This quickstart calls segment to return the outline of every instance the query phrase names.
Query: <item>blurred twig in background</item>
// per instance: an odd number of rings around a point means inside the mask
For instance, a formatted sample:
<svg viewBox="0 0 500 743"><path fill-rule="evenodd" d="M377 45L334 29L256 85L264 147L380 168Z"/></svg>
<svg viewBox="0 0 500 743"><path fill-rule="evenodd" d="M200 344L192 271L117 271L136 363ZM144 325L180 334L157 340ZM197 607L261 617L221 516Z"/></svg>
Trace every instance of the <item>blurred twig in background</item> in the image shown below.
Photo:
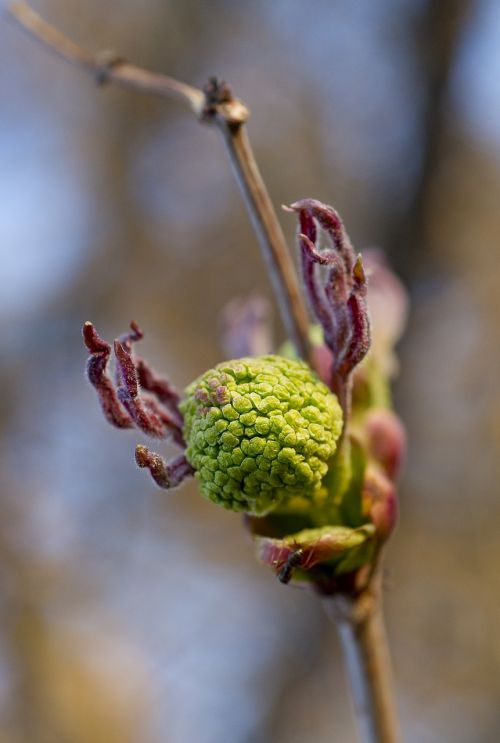
<svg viewBox="0 0 500 743"><path fill-rule="evenodd" d="M437 3L431 0L417 9L417 23L411 13L409 21L414 21L414 28L409 30L413 43L416 68L418 74L420 95L418 137L417 146L419 151L418 164L409 199L405 209L397 217L393 236L389 243L397 266L399 247L403 244L416 263L415 253L419 252L421 261L429 246L426 226L429 216L428 212L432 207L432 185L439 165L446 151L446 142L450 129L449 86L464 31L478 0L446 0Z"/></svg>
<svg viewBox="0 0 500 743"><path fill-rule="evenodd" d="M98 83L113 82L123 86L169 98L176 98L186 103L200 120L215 123L220 130L231 162L264 256L284 323L290 337L302 358L312 361L308 330L309 322L306 308L299 289L298 281L275 210L259 171L247 133L244 126L249 114L247 108L233 96L228 86L214 79L210 80L204 91L182 83L170 77L153 73L130 64L114 53L93 56L48 24L23 1L11 6L10 13L23 28L45 45L67 60L94 74Z"/></svg>

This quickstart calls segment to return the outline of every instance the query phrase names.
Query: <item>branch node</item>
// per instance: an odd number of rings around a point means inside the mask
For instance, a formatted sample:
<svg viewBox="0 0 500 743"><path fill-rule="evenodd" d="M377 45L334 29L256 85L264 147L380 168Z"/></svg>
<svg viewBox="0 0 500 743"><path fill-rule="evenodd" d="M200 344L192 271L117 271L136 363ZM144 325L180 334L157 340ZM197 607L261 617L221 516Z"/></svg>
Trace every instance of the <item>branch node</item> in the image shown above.
<svg viewBox="0 0 500 743"><path fill-rule="evenodd" d="M95 55L95 80L99 86L103 86L109 82L110 78L110 73L119 66L127 62L126 58L113 50L102 50Z"/></svg>
<svg viewBox="0 0 500 743"><path fill-rule="evenodd" d="M218 116L222 118L227 122L229 126L237 127L246 122L250 113L248 109L242 102L235 98L229 85L225 81L219 80L216 76L211 76L208 81L203 87L203 92L205 96L205 103L200 114L200 120L208 123Z"/></svg>

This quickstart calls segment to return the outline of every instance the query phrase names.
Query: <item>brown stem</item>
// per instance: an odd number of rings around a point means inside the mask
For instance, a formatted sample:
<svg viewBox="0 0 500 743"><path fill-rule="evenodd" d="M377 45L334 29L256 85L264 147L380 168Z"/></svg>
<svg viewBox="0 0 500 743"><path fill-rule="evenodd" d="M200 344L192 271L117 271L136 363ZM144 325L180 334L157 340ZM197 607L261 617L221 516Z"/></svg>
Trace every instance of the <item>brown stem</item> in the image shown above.
<svg viewBox="0 0 500 743"><path fill-rule="evenodd" d="M10 5L9 13L25 31L59 56L74 65L92 74L102 82L111 82L128 88L169 98L173 98L186 102L199 117L205 104L205 96L203 91L178 81L165 75L153 73L128 63L116 56L107 60L99 55L94 55L83 49L53 26L49 24L26 3L21 1Z"/></svg>
<svg viewBox="0 0 500 743"><path fill-rule="evenodd" d="M325 599L324 604L328 616L335 622L343 650L348 673L361 743L397 743L400 739L392 683L392 671L379 592L374 594L367 590L355 599L342 596Z"/></svg>
<svg viewBox="0 0 500 743"><path fill-rule="evenodd" d="M244 126L249 114L248 109L238 100L232 97L209 107L205 92L164 75L151 72L127 63L117 56L93 55L80 47L43 19L25 2L17 2L10 7L9 12L22 28L64 59L92 74L100 82L110 82L139 91L176 99L188 104L190 108L201 121L216 123L222 135L265 259L285 327L299 354L312 364L312 356L308 334L309 323L307 310L299 288L298 282L275 211L261 176Z"/></svg>
<svg viewBox="0 0 500 743"><path fill-rule="evenodd" d="M297 277L290 258L283 233L271 200L257 165L246 129L243 125L231 125L225 118L217 116L216 121L220 130L241 191L255 231L258 237L279 307L289 335L296 347L299 354L313 366L312 353L308 336L309 320L302 297Z"/></svg>

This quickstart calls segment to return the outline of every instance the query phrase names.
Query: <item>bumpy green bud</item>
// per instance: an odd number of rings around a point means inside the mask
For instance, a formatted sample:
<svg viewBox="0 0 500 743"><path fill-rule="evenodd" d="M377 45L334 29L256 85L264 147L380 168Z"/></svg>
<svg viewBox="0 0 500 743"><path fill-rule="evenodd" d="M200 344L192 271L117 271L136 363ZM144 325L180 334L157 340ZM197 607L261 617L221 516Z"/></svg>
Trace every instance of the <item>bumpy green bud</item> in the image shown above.
<svg viewBox="0 0 500 743"><path fill-rule="evenodd" d="M184 436L188 446L186 456L200 482L203 495L228 509L262 515L292 496L311 497L318 488L327 470L327 463L334 453L342 427L342 411L336 398L303 362L272 355L253 358L244 358L219 364L194 381L186 390L186 398L181 405L184 421Z"/></svg>

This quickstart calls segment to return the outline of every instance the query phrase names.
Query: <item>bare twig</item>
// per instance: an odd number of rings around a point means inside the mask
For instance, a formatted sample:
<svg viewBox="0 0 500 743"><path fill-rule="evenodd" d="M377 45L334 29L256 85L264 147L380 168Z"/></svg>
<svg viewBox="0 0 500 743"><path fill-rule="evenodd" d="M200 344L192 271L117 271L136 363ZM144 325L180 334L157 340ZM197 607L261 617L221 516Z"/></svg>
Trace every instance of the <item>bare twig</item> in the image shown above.
<svg viewBox="0 0 500 743"><path fill-rule="evenodd" d="M217 117L216 121L223 137L225 145L256 233L262 248L270 277L280 277L272 282L277 301L291 338L294 342L300 355L314 365L308 335L309 322L296 274L287 249L284 236L269 195L258 168L245 127L241 126L234 128L222 117ZM288 307L293 308L294 312L289 312Z"/></svg>
<svg viewBox="0 0 500 743"><path fill-rule="evenodd" d="M93 55L79 46L43 19L25 2L17 2L10 7L9 12L21 27L44 45L69 62L92 74L99 83L109 82L139 91L185 102L200 120L216 124L222 135L265 259L285 327L299 354L312 364L312 354L308 334L309 322L306 306L299 290L298 280L289 256L284 237L270 198L259 171L244 125L249 115L249 110L224 87L225 95L217 98L217 85L212 80L210 93L183 83L165 75L154 73L127 63L117 55Z"/></svg>
<svg viewBox="0 0 500 743"><path fill-rule="evenodd" d="M378 589L368 588L355 598L340 596L324 599L323 603L327 614L336 625L341 643L347 668L360 738L363 743L396 743L400 740L392 684L392 670L383 617L380 592L378 588L379 579L377 576L371 585L376 585Z"/></svg>
<svg viewBox="0 0 500 743"><path fill-rule="evenodd" d="M164 75L157 74L129 64L117 56L106 59L103 55L94 55L83 49L53 26L49 24L25 2L17 2L10 6L9 11L11 15L25 31L68 62L92 74L101 82L110 82L143 92L180 100L188 104L196 115L201 116L205 103L205 96L203 91Z"/></svg>

